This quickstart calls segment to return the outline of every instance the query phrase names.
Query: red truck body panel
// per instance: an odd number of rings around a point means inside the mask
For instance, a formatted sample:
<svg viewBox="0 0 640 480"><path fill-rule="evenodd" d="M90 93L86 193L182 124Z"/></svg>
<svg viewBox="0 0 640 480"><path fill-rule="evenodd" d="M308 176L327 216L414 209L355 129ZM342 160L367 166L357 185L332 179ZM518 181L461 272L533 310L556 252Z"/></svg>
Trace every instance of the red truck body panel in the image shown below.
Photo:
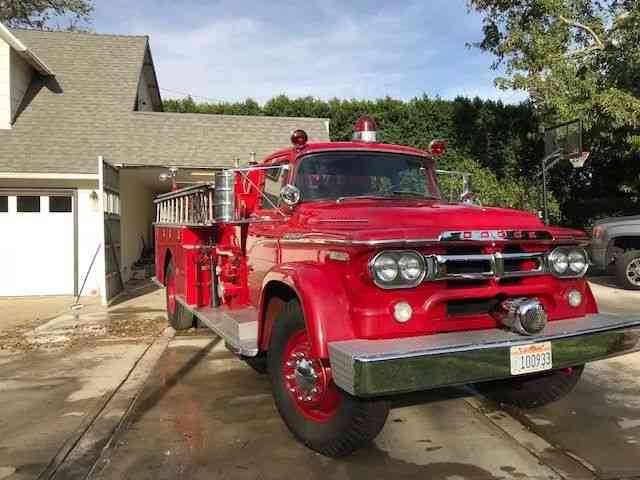
<svg viewBox="0 0 640 480"><path fill-rule="evenodd" d="M454 252L492 253L514 251L535 252L546 251L556 244L578 244L588 239L582 231L545 227L535 215L515 210L444 203L438 200L401 199L382 202L370 198L337 204L333 201L311 201L302 203L284 215L271 209L263 209L257 188L262 180L263 173L254 171L238 179L237 206L239 216L261 218L260 222L193 227L180 225L156 225L156 268L158 281L164 282L164 272L169 261L173 261L176 268L178 291L194 309L211 306L211 260L215 263L224 292L223 307L232 310L251 306L257 308L259 321L258 340L260 349L268 350L271 328L278 309L269 307L268 291L275 285L287 286L301 301L314 354L327 359L329 342L340 340L397 338L451 331L496 328L497 320L487 313L487 306L495 299L528 296L540 298L552 321L598 312L587 282L583 279L559 279L550 274L507 281L494 280L462 285L447 281L425 282L412 289L383 290L373 284L367 273L367 263L374 253L383 249L412 249L424 254L443 254ZM413 155L432 163L432 157L424 151L404 146L351 142L312 143L301 149L290 148L275 153L264 160L261 165L289 162L289 183L295 177L297 162L306 155L327 151L370 151ZM400 298L409 303L416 314L407 324L390 320L392 303ZM452 231L480 235L479 240L441 242L442 235ZM547 235L535 240L507 241L506 232L541 232ZM579 308L570 307L563 299L571 288L580 291L586 299ZM348 262L332 259L336 252L348 258ZM411 247L405 246L408 241L417 242Z"/></svg>

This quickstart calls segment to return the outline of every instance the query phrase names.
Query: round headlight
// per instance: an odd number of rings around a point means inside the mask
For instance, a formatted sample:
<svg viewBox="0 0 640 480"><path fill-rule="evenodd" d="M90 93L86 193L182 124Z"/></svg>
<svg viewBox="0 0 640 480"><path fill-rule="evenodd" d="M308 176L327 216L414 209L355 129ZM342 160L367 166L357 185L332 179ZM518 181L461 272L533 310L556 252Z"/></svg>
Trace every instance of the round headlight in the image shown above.
<svg viewBox="0 0 640 480"><path fill-rule="evenodd" d="M550 254L549 258L550 266L557 274L562 275L566 273L569 267L569 259L567 254L564 250L556 249Z"/></svg>
<svg viewBox="0 0 640 480"><path fill-rule="evenodd" d="M568 254L568 259L569 267L572 273L579 274L583 274L585 269L587 266L587 259L585 251L580 249L571 250Z"/></svg>
<svg viewBox="0 0 640 480"><path fill-rule="evenodd" d="M396 260L392 255L384 254L377 257L374 263L373 268L375 274L379 280L386 283L394 281L398 275L399 268Z"/></svg>
<svg viewBox="0 0 640 480"><path fill-rule="evenodd" d="M416 281L423 275L424 271L424 265L422 259L416 255L412 254L403 254L398 261L398 265L401 274L403 278L409 281Z"/></svg>

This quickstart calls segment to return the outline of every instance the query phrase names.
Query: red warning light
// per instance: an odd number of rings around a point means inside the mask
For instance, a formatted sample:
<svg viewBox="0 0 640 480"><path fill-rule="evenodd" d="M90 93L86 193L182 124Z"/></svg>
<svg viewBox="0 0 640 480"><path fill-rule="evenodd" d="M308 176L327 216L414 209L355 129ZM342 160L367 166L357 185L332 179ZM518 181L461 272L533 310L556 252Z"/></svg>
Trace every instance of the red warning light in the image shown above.
<svg viewBox="0 0 640 480"><path fill-rule="evenodd" d="M377 140L377 126L375 122L372 118L367 115L363 115L363 116L359 118L355 125L354 129L353 140L356 141L370 143L375 143Z"/></svg>
<svg viewBox="0 0 640 480"><path fill-rule="evenodd" d="M445 151L448 141L444 139L435 139L430 142L428 149L429 153L433 156L437 156L442 155Z"/></svg>
<svg viewBox="0 0 640 480"><path fill-rule="evenodd" d="M306 132L302 129L298 129L293 131L291 137L291 142L294 146L298 148L302 148L306 145L308 140L308 136Z"/></svg>

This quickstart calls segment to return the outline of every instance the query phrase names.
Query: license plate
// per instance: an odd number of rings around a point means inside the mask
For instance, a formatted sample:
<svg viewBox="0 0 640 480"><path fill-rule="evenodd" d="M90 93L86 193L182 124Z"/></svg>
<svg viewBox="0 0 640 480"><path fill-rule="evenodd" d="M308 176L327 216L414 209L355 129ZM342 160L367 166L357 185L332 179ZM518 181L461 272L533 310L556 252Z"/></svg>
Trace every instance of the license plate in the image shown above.
<svg viewBox="0 0 640 480"><path fill-rule="evenodd" d="M510 351L511 371L511 375L519 375L548 370L552 368L552 351L551 342L538 343L511 347Z"/></svg>

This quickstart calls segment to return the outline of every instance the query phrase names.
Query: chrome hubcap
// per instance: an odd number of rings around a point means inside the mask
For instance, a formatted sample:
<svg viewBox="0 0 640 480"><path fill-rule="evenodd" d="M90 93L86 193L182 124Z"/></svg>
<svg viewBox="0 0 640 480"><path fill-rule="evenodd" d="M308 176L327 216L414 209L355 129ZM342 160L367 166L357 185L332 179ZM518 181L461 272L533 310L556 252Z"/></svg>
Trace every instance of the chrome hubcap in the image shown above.
<svg viewBox="0 0 640 480"><path fill-rule="evenodd" d="M640 286L640 257L631 261L627 266L626 273L628 278L631 283L637 286Z"/></svg>
<svg viewBox="0 0 640 480"><path fill-rule="evenodd" d="M295 370L295 378L297 387L308 395L313 391L317 384L318 376L314 370L311 362L305 359L303 359L298 361Z"/></svg>
<svg viewBox="0 0 640 480"><path fill-rule="evenodd" d="M293 367L293 373L287 376L287 380L291 381L290 386L291 392L296 396L299 401L312 403L318 400L319 389L318 384L322 381L314 366L315 361L306 358L305 354L301 352L294 352L287 363L288 366Z"/></svg>

